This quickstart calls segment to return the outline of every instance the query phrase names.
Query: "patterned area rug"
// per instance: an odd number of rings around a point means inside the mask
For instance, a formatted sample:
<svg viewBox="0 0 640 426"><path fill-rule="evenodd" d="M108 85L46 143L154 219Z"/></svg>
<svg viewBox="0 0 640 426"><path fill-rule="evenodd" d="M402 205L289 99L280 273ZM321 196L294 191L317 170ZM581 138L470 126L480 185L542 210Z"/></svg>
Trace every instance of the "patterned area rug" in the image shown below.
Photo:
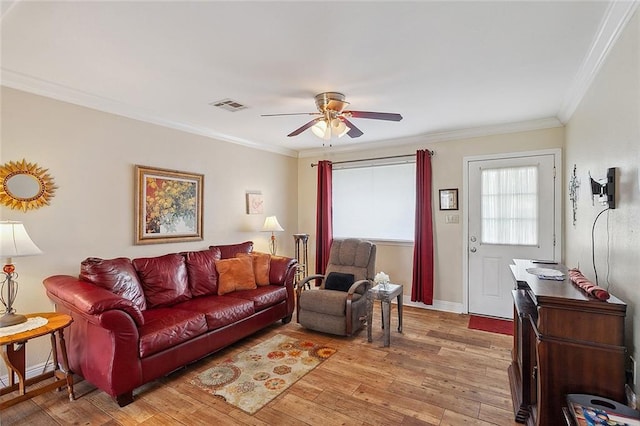
<svg viewBox="0 0 640 426"><path fill-rule="evenodd" d="M268 340L217 365L201 373L194 379L190 383L218 397L252 415L298 380L336 352L333 348L319 345L307 340L298 340L279 334Z"/></svg>
<svg viewBox="0 0 640 426"><path fill-rule="evenodd" d="M469 329L473 329L491 332L508 335L513 335L513 321L509 320L494 318L471 315L468 326Z"/></svg>

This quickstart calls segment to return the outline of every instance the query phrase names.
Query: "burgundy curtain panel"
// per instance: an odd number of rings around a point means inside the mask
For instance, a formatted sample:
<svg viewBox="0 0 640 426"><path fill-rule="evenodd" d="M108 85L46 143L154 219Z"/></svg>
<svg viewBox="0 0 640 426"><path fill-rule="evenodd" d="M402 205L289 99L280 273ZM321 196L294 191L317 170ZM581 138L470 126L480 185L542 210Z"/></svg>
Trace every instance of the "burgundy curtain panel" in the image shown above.
<svg viewBox="0 0 640 426"><path fill-rule="evenodd" d="M318 166L317 193L316 237L316 274L324 274L328 263L330 248L332 240L332 163L329 161L319 161Z"/></svg>
<svg viewBox="0 0 640 426"><path fill-rule="evenodd" d="M432 194L432 180L431 157L429 150L418 150L416 154L416 209L413 278L411 300L431 305L433 304L433 265L434 261L433 248Z"/></svg>

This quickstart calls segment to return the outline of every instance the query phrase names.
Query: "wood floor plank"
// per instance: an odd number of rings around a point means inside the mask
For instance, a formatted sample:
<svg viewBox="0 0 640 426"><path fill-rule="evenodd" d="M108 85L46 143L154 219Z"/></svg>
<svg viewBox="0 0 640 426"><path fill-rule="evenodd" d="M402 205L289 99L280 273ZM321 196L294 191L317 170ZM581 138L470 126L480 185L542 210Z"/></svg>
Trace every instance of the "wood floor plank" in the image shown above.
<svg viewBox="0 0 640 426"><path fill-rule="evenodd" d="M57 425L78 424L102 426L175 425L209 424L224 425L284 426L381 425L514 425L507 373L513 342L511 337L468 329L468 315L404 307L403 333L396 332L397 310L392 311L391 347L382 347L383 336L378 309L374 316L373 343L367 343L366 331L362 330L352 337L335 336L306 330L294 321L286 325L278 323L167 376L134 390L134 403L120 408L111 397L80 378L75 385L76 401L69 402L64 391L43 394L0 412L1 425ZM337 352L252 416L189 383L200 373L268 339L277 333L301 340L308 340L335 348Z"/></svg>
<svg viewBox="0 0 640 426"><path fill-rule="evenodd" d="M416 418L428 423L436 425L440 422L444 409L435 405L419 400L417 400L410 396L405 396L393 391L393 387L386 388L374 387L362 384L353 396L375 405L386 407L404 415Z"/></svg>
<svg viewBox="0 0 640 426"><path fill-rule="evenodd" d="M507 409L507 410L495 407L491 405L485 404L481 404L480 412L478 418L481 420L486 421L493 424L499 425L510 426L515 426L519 424L514 421L513 411L511 409Z"/></svg>

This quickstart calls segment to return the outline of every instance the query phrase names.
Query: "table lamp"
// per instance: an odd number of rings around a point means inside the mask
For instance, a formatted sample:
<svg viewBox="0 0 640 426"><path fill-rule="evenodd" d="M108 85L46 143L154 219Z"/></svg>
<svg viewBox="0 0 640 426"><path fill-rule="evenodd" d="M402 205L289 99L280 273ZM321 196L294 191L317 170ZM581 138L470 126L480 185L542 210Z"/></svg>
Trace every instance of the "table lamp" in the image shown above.
<svg viewBox="0 0 640 426"><path fill-rule="evenodd" d="M27 318L22 315L16 314L13 305L17 295L17 284L16 279L18 275L15 271L15 267L12 263L12 258L40 254L43 252L32 242L24 226L21 222L13 221L0 221L0 258L7 260L3 268L4 277L1 284L0 295L0 301L5 309L0 318L0 328L18 324L26 322Z"/></svg>
<svg viewBox="0 0 640 426"><path fill-rule="evenodd" d="M277 220L276 216L267 216L265 220L262 231L271 231L271 238L269 246L270 252L272 255L276 255L277 245L276 238L274 234L275 231L284 231L284 230Z"/></svg>

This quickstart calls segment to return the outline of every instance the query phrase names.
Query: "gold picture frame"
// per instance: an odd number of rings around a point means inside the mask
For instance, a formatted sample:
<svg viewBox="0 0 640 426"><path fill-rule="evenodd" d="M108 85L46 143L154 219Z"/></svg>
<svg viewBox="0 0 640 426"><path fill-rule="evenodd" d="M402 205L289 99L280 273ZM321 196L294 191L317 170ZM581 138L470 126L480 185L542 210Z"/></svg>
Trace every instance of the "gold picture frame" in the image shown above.
<svg viewBox="0 0 640 426"><path fill-rule="evenodd" d="M136 227L135 244L147 244L194 241L199 241L203 239L202 225L203 221L203 195L204 175L173 170L136 165Z"/></svg>

